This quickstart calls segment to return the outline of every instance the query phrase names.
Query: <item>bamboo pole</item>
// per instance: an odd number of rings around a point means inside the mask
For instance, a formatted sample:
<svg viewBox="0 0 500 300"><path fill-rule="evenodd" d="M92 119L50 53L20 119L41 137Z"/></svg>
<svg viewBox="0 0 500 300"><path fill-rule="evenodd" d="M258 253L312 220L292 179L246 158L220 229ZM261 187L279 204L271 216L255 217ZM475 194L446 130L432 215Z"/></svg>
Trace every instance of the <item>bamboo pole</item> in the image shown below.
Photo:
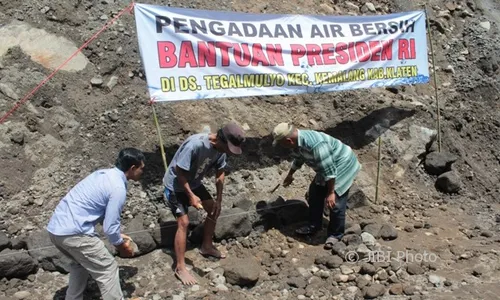
<svg viewBox="0 0 500 300"><path fill-rule="evenodd" d="M168 166L165 153L164 148L162 137L158 120L156 112L154 105L154 102L152 102L151 105L153 113L153 116L159 139L160 146L162 158L165 170L165 172L168 168Z"/></svg>
<svg viewBox="0 0 500 300"><path fill-rule="evenodd" d="M437 128L438 148L438 152L441 152L441 139L440 118L440 110L438 94L437 77L435 60L434 55L434 54L431 31L429 19L427 11L427 6L426 4L422 5L424 6L426 17L427 22L428 34L429 41L431 53L433 69L433 74L435 93L436 106L437 114Z"/></svg>
<svg viewBox="0 0 500 300"><path fill-rule="evenodd" d="M379 185L380 172L381 152L381 134L378 139L378 151L377 170L376 184L375 197L375 203L378 204Z"/></svg>

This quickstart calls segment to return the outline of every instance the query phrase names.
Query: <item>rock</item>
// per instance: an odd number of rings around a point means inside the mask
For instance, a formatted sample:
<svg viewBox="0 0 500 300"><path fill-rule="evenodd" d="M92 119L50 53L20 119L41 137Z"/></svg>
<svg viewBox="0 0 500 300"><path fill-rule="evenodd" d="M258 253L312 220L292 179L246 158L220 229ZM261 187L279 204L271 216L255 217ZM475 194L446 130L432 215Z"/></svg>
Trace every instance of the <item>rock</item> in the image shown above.
<svg viewBox="0 0 500 300"><path fill-rule="evenodd" d="M334 280L339 283L343 282L345 282L343 283L348 282L349 279L349 275L340 274L336 274L334 277Z"/></svg>
<svg viewBox="0 0 500 300"><path fill-rule="evenodd" d="M159 226L153 230L153 237L158 246L164 248L173 246L176 233L177 229L177 222L175 216L168 210L163 208L159 210L159 218L158 220ZM190 238L191 242L193 240Z"/></svg>
<svg viewBox="0 0 500 300"><path fill-rule="evenodd" d="M483 57L479 59L477 63L479 68L485 73L490 76L496 73L496 72L499 68L499 62L497 58L489 56L485 57Z"/></svg>
<svg viewBox="0 0 500 300"><path fill-rule="evenodd" d="M269 275L276 275L280 273L281 271L281 270L278 265L274 264L270 267L269 271Z"/></svg>
<svg viewBox="0 0 500 300"><path fill-rule="evenodd" d="M11 240L11 245L12 249L16 250L27 249L27 247L26 238L22 238L18 237Z"/></svg>
<svg viewBox="0 0 500 300"><path fill-rule="evenodd" d="M363 228L363 232L366 232L370 234L376 239L380 238L380 231L382 226L380 224L372 223L373 224L368 224L364 227Z"/></svg>
<svg viewBox="0 0 500 300"><path fill-rule="evenodd" d="M307 283L305 279L301 277L292 277L294 278L289 278L286 282L290 287L294 287L296 288L303 289L307 287Z"/></svg>
<svg viewBox="0 0 500 300"><path fill-rule="evenodd" d="M357 287L361 289L367 286L370 282L370 280L369 280L364 276L360 276L356 278L356 283Z"/></svg>
<svg viewBox="0 0 500 300"><path fill-rule="evenodd" d="M11 245L11 240L9 239L5 233L0 231L0 251L1 251L7 248L10 248L12 244Z"/></svg>
<svg viewBox="0 0 500 300"><path fill-rule="evenodd" d="M381 270L377 273L377 279L380 281L386 281L389 277L388 273L383 269Z"/></svg>
<svg viewBox="0 0 500 300"><path fill-rule="evenodd" d="M403 291L405 295L410 295L410 296L415 294L417 290L416 287L408 285L403 288Z"/></svg>
<svg viewBox="0 0 500 300"><path fill-rule="evenodd" d="M296 200L287 200L286 203L288 205L280 207L277 211L276 214L280 222L285 226L306 221L309 215L309 209L307 205L304 201ZM280 200L272 204L272 206L277 206L284 205L284 201Z"/></svg>
<svg viewBox="0 0 500 300"><path fill-rule="evenodd" d="M57 271L64 274L68 273L69 271L68 267L71 262L69 258L63 255L52 243L48 234L47 230L42 230L31 233L27 240L27 246L29 254L32 257L37 261L40 267L46 271L52 272Z"/></svg>
<svg viewBox="0 0 500 300"><path fill-rule="evenodd" d="M24 143L24 139L25 137L23 132L19 131L14 131L11 135L10 139L11 139L12 142L19 145L23 145Z"/></svg>
<svg viewBox="0 0 500 300"><path fill-rule="evenodd" d="M118 76L112 76L109 80L107 84L107 87L110 91L117 85L118 81Z"/></svg>
<svg viewBox="0 0 500 300"><path fill-rule="evenodd" d="M323 10L325 13L330 14L334 14L335 12L334 8L327 4L323 3L321 4L320 5L320 6ZM316 127L317 125L313 124L312 125ZM314 121L313 119L312 121Z"/></svg>
<svg viewBox="0 0 500 300"><path fill-rule="evenodd" d="M414 231L414 229L415 229L413 225L408 225L410 224L406 225L405 225L404 229L405 231L410 233Z"/></svg>
<svg viewBox="0 0 500 300"><path fill-rule="evenodd" d="M473 275L477 277L479 277L485 273L486 273L486 267L482 265L477 265L479 266L475 266L472 271L472 275Z"/></svg>
<svg viewBox="0 0 500 300"><path fill-rule="evenodd" d="M229 288L223 284L218 284L216 287L217 290L223 292L225 292L229 291Z"/></svg>
<svg viewBox="0 0 500 300"><path fill-rule="evenodd" d="M203 217L199 210L191 206L189 206L188 209L189 227L194 228L200 225L203 221Z"/></svg>
<svg viewBox="0 0 500 300"><path fill-rule="evenodd" d="M486 22L480 22L479 25L487 31L489 31L491 27L491 23L488 21L484 21Z"/></svg>
<svg viewBox="0 0 500 300"><path fill-rule="evenodd" d="M391 269L393 272L397 272L403 265L403 264L400 260L396 259L392 259L390 265Z"/></svg>
<svg viewBox="0 0 500 300"><path fill-rule="evenodd" d="M14 86L11 85L7 83L2 83L4 82L0 83L0 93L4 94L6 96L15 100L19 100L20 98L16 92L14 90Z"/></svg>
<svg viewBox="0 0 500 300"><path fill-rule="evenodd" d="M9 279L14 278L25 278L31 274L35 274L38 270L38 266L37 261L32 258L28 253L24 252L7 249L0 252L0 278L5 278Z"/></svg>
<svg viewBox="0 0 500 300"><path fill-rule="evenodd" d="M336 242L332 247L332 253L337 255L341 257L345 257L345 256L347 252L347 246L342 242Z"/></svg>
<svg viewBox="0 0 500 300"><path fill-rule="evenodd" d="M224 270L223 274L227 282L233 285L244 286L252 286L258 281L260 273L260 264L256 259L252 258L239 259L237 258L227 258L222 266Z"/></svg>
<svg viewBox="0 0 500 300"><path fill-rule="evenodd" d="M340 268L342 274L347 275L354 273L354 271L350 267L345 265L341 265Z"/></svg>
<svg viewBox="0 0 500 300"><path fill-rule="evenodd" d="M376 267L369 263L364 263L361 265L360 274L367 274L372 276L376 274Z"/></svg>
<svg viewBox="0 0 500 300"><path fill-rule="evenodd" d="M90 80L92 81L90 81L92 86L98 87L102 86L103 82L103 79L99 77L95 77Z"/></svg>
<svg viewBox="0 0 500 300"><path fill-rule="evenodd" d="M364 244L362 244L357 247L356 251L358 255L359 259L369 259L370 257L371 250Z"/></svg>
<svg viewBox="0 0 500 300"><path fill-rule="evenodd" d="M354 11L359 12L360 10L360 8L358 6L351 2L347 1L344 2L344 3L348 9Z"/></svg>
<svg viewBox="0 0 500 300"><path fill-rule="evenodd" d="M451 171L451 167L453 163L457 160L457 157L447 152L431 152L426 156L425 160L424 167L427 173L431 175L440 175L446 172Z"/></svg>
<svg viewBox="0 0 500 300"><path fill-rule="evenodd" d="M442 281L441 277L437 275L433 274L430 274L428 278L429 282L433 284L433 285L437 287L441 285Z"/></svg>
<svg viewBox="0 0 500 300"><path fill-rule="evenodd" d="M383 285L379 284L374 284L370 286L363 289L363 295L365 299L374 299L380 296L382 296L385 292L385 288Z"/></svg>
<svg viewBox="0 0 500 300"><path fill-rule="evenodd" d="M349 228L345 230L345 235L355 234L356 235L360 235L362 231L361 230L361 226L359 224L355 224Z"/></svg>
<svg viewBox="0 0 500 300"><path fill-rule="evenodd" d="M398 237L398 233L396 229L392 226L387 224L385 224L381 227L380 231L380 235L382 239L387 240L393 240L397 238Z"/></svg>
<svg viewBox="0 0 500 300"><path fill-rule="evenodd" d="M254 203L251 200L247 199L241 199L233 204L233 207L236 207L241 209L245 211L249 211L254 207Z"/></svg>
<svg viewBox="0 0 500 300"><path fill-rule="evenodd" d="M362 12L364 13L368 11L372 12L376 12L376 8L375 8L374 4L373 4L369 2L367 2L361 9Z"/></svg>
<svg viewBox="0 0 500 300"><path fill-rule="evenodd" d="M399 283L395 283L397 284L394 284L390 287L389 292L392 295L402 295L403 293L403 285Z"/></svg>
<svg viewBox="0 0 500 300"><path fill-rule="evenodd" d="M459 177L455 172L451 171L442 174L438 177L435 183L435 186L437 190L445 193L455 193L459 191L461 187L461 181Z"/></svg>
<svg viewBox="0 0 500 300"><path fill-rule="evenodd" d="M31 297L32 297L30 292L26 291L19 291L14 294L14 298L21 300L24 299L31 299Z"/></svg>
<svg viewBox="0 0 500 300"><path fill-rule="evenodd" d="M325 270L322 270L318 271L316 275L323 279L329 278L330 276L330 272Z"/></svg>
<svg viewBox="0 0 500 300"><path fill-rule="evenodd" d="M172 300L184 300L184 294L182 293L179 295L174 295L172 296Z"/></svg>
<svg viewBox="0 0 500 300"><path fill-rule="evenodd" d="M144 228L144 224L143 217L139 215L134 217L127 226L126 231L132 233L128 234L133 241L134 241L138 248L138 252L133 255L138 256L146 254L156 249L157 245L154 239L149 232L149 231Z"/></svg>
<svg viewBox="0 0 500 300"><path fill-rule="evenodd" d="M340 257L336 255L327 255L325 256L317 257L315 260L315 264L322 265L323 265L331 269L337 268L341 266L343 262L343 259Z"/></svg>
<svg viewBox="0 0 500 300"><path fill-rule="evenodd" d="M367 232L363 232L362 234L361 232L361 237L362 241L366 246L371 247L375 246L376 242L376 241L375 237L371 234Z"/></svg>
<svg viewBox="0 0 500 300"><path fill-rule="evenodd" d="M233 208L228 210L222 211L219 218L218 218L214 236L216 240L221 241L219 240L225 239L241 237L247 236L252 230L252 225L249 218L247 213L239 208Z"/></svg>
<svg viewBox="0 0 500 300"><path fill-rule="evenodd" d="M424 274L425 271L424 270L421 266L415 263L408 263L407 268L407 272L411 275L419 275Z"/></svg>
<svg viewBox="0 0 500 300"><path fill-rule="evenodd" d="M424 222L418 222L413 225L415 229L419 229L424 228L425 225Z"/></svg>
<svg viewBox="0 0 500 300"><path fill-rule="evenodd" d="M456 4L453 2L447 2L445 5L445 6L448 10L453 11L457 9L457 4Z"/></svg>
<svg viewBox="0 0 500 300"><path fill-rule="evenodd" d="M342 239L342 243L343 242L348 246L354 246L356 247L363 243L360 235L352 234L348 235L344 235Z"/></svg>
<svg viewBox="0 0 500 300"><path fill-rule="evenodd" d="M494 234L490 231L482 231L480 235L484 237L489 238L493 237Z"/></svg>

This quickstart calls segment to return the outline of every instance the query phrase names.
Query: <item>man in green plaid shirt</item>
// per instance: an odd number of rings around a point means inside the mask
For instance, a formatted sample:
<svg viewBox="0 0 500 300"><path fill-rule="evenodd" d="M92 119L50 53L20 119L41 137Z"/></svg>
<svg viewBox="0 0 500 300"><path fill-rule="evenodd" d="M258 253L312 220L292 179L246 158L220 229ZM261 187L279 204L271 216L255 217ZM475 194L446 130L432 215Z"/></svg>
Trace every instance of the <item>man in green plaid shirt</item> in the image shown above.
<svg viewBox="0 0 500 300"><path fill-rule="evenodd" d="M309 224L297 230L297 234L309 235L321 230L324 207L326 205L330 211L330 219L327 232L328 237L325 244L325 248L329 249L343 237L345 229L345 218L346 206L349 190L361 167L352 149L340 141L322 132L311 130L300 130L287 123L281 123L273 129L273 146L279 145L284 147L293 149L292 156L294 160L287 176L282 185L287 186L293 182L293 175L304 163L313 169L316 173L314 180L310 183L308 200L309 206Z"/></svg>

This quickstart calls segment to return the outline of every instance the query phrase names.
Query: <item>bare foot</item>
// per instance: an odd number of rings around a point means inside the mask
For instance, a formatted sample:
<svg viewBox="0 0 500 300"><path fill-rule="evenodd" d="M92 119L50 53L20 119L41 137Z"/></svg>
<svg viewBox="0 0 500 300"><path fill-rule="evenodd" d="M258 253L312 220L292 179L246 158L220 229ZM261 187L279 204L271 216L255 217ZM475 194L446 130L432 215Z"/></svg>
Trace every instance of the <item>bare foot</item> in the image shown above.
<svg viewBox="0 0 500 300"><path fill-rule="evenodd" d="M202 247L201 249L200 247L200 253L202 256L209 257L213 257L218 259L222 259L226 257L225 255L224 255L212 245L210 248L206 249Z"/></svg>
<svg viewBox="0 0 500 300"><path fill-rule="evenodd" d="M175 274L178 279L185 285L193 285L197 283L197 280L192 276L188 270L184 268L185 269L176 269Z"/></svg>

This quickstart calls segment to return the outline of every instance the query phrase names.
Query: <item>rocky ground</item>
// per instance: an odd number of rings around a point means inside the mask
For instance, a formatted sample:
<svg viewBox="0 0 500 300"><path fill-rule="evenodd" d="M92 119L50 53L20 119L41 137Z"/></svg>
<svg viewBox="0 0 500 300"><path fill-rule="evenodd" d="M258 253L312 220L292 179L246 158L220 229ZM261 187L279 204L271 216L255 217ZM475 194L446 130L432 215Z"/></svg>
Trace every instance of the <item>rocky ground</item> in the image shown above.
<svg viewBox="0 0 500 300"><path fill-rule="evenodd" d="M499 2L488 0L447 1L434 0L426 2L433 36L440 103L442 151L436 152L436 107L433 84L312 95L263 97L176 102L157 106L168 160L185 137L208 126L213 130L228 120L236 120L246 128L248 139L243 156L230 158L231 169L226 181L223 212L216 229L216 243L229 257L221 262L204 259L197 252L202 216L191 210L189 263L200 281L195 287L182 287L173 275L171 245L176 223L162 203L161 186L163 166L139 55L133 15L126 14L95 40L31 97L24 105L0 125L0 204L0 299L62 299L68 278L65 259L53 248L43 230L55 206L69 188L94 169L111 166L119 149L130 145L146 151L147 165L142 181L130 184L123 229L138 243L140 250L133 259L119 259L124 289L127 295L150 299L497 299L499 294L500 212L500 143L499 63L498 59L500 12ZM128 3L124 1L12 1L0 0L0 111L2 116ZM331 250L323 250L324 231L311 239L302 239L292 232L307 216L306 188L314 173L304 166L291 187L268 193L290 167L285 153L271 147L268 135L275 124L289 119L301 127L323 130L343 140L355 150L364 166L349 197L348 236ZM422 1L337 1L307 0L287 2L205 0L201 1L142 1L148 3L185 7L264 13L351 15L387 13L421 9ZM383 141L378 203L374 200L377 171L377 137ZM88 299L99 299L99 294L89 290ZM213 178L205 181L214 192Z"/></svg>

